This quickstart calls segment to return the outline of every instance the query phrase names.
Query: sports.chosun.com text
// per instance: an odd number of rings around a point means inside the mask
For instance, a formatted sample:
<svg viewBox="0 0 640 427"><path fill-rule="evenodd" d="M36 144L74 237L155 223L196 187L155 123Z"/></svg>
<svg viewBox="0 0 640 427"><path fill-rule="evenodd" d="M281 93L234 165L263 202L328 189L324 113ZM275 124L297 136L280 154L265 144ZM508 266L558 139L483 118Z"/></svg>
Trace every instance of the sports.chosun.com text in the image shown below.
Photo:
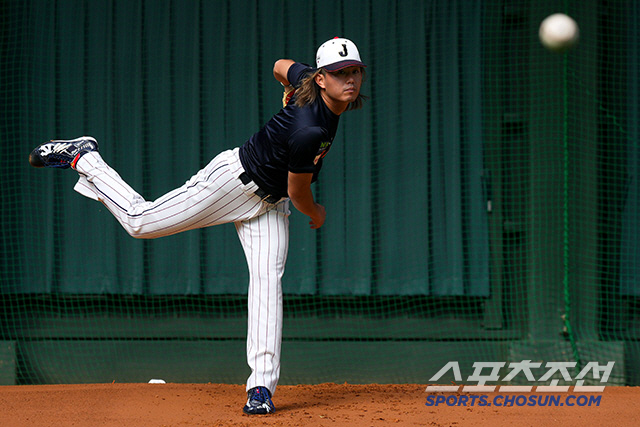
<svg viewBox="0 0 640 427"><path fill-rule="evenodd" d="M493 396L483 395L468 395L431 395L427 396L426 406L437 406L441 405L452 406L495 406L499 407L522 406L576 406L580 407L589 406L599 406L602 395L583 395L579 394L559 395L516 394L509 394Z"/></svg>

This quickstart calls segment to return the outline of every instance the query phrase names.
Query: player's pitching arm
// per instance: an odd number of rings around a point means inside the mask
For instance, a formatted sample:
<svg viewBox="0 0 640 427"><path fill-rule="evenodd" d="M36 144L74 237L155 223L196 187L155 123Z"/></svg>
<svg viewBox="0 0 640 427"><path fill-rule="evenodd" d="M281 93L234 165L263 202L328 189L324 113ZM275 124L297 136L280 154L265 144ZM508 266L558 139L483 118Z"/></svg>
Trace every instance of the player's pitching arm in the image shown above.
<svg viewBox="0 0 640 427"><path fill-rule="evenodd" d="M315 203L312 192L310 187L313 175L312 173L296 173L288 172L288 192L291 201L298 211L310 217L311 221L309 223L312 229L320 228L324 224L326 217L326 212L324 206Z"/></svg>

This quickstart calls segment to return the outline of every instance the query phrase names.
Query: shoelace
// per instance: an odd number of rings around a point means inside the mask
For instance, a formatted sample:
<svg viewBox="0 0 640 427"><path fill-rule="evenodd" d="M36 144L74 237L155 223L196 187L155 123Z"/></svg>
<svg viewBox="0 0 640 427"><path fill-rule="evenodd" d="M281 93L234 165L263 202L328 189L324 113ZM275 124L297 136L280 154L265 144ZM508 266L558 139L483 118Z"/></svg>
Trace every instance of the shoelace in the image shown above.
<svg viewBox="0 0 640 427"><path fill-rule="evenodd" d="M262 403L264 403L268 401L269 400L269 396L267 391L262 388L258 387L260 388L257 388L252 391L251 400L256 400Z"/></svg>

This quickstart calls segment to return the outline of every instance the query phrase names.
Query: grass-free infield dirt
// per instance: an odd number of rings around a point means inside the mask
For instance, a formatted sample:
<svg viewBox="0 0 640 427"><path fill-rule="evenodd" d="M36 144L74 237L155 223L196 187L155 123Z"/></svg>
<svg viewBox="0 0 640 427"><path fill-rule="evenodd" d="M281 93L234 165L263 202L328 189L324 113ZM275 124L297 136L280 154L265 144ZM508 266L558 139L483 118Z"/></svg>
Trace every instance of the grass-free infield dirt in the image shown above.
<svg viewBox="0 0 640 427"><path fill-rule="evenodd" d="M0 386L0 427L25 426L126 426L130 427L167 426L346 426L548 426L640 426L640 388L624 387L607 387L603 393L584 394L588 397L577 399L579 393L555 393L561 403L569 402L575 405L531 406L479 406L478 401L472 406L449 406L445 404L427 406L426 385L362 385L334 384L279 386L273 400L277 410L275 414L264 416L247 416L240 411L246 399L245 386L216 384L84 384L76 385ZM485 395L488 402L504 403L507 394L493 393ZM600 396L599 405L579 406L577 402L587 403L589 396ZM521 393L528 398L536 393Z"/></svg>

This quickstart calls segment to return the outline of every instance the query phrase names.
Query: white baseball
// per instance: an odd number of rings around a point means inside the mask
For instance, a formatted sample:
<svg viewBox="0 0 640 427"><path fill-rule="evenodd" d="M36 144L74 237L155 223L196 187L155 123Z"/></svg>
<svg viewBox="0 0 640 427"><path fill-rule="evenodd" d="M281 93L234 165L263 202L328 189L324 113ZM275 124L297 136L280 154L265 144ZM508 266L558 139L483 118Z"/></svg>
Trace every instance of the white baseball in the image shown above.
<svg viewBox="0 0 640 427"><path fill-rule="evenodd" d="M577 42L579 37L579 29L577 23L570 17L565 14L557 13L549 16L542 21L539 31L539 36L543 45L550 50L556 52L563 52L574 46Z"/></svg>

